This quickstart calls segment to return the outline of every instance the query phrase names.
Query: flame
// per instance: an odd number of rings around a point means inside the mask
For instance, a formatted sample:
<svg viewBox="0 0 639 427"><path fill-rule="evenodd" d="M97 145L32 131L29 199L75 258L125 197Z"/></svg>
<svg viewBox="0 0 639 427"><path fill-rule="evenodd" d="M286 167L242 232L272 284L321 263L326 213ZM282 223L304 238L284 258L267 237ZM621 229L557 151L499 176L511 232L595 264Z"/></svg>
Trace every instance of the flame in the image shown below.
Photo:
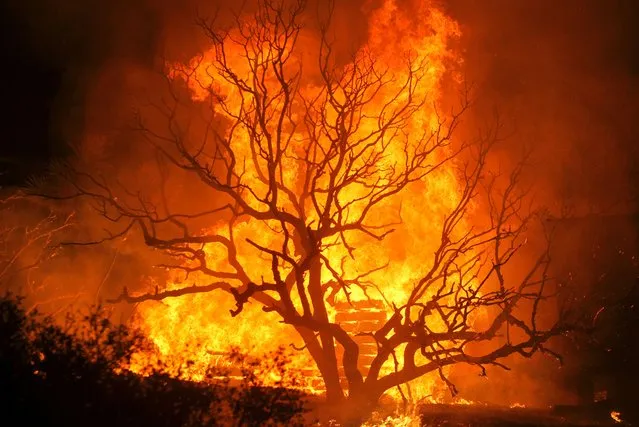
<svg viewBox="0 0 639 427"><path fill-rule="evenodd" d="M467 399L459 397L457 397L451 404L469 406L474 405L478 405L479 403L472 400Z"/></svg>
<svg viewBox="0 0 639 427"><path fill-rule="evenodd" d="M417 427L421 425L421 418L417 415L401 415L393 416L391 415L383 420L377 421L370 421L363 424L362 423L362 427Z"/></svg>
<svg viewBox="0 0 639 427"><path fill-rule="evenodd" d="M611 411L610 414L611 419L613 419L616 423L620 423L623 422L621 417L621 413L618 411Z"/></svg>
<svg viewBox="0 0 639 427"><path fill-rule="evenodd" d="M292 343L302 346L293 329L280 323L276 314L263 312L258 304L249 304L238 317L232 318L227 311L236 305L232 297L219 291L209 294L197 294L141 304L137 312L137 321L162 354L181 368L180 374L195 380L203 378L205 366L219 362L231 347L238 346L248 353L258 355ZM345 273L353 275L370 271L388 262L388 266L372 273L366 278L376 285L389 301L401 303L407 296L414 282L431 262L431 257L439 242L444 218L456 205L460 197L460 186L452 167L444 167L411 185L400 195L389 199L379 210L379 223L396 223L401 211L401 223L382 242L364 237L354 238L352 243L358 255L344 265ZM398 91L406 63L400 52L409 52L415 62L425 61L428 65L416 89L416 95L429 101L413 116L406 131L436 127L438 122L436 107L442 100L444 78L454 71L451 65L460 62L460 58L450 49L451 42L460 36L458 24L427 0L419 0L412 11L402 10L394 0L387 0L370 15L368 40L356 56L363 60L368 54L382 67L391 71L398 77L375 97L368 109L381 109L390 93ZM168 75L175 80L184 79L190 90L194 101L205 101L212 91L225 99L229 109L238 108L242 100L234 86L216 76L212 65L216 52L212 48L187 64L172 64ZM243 242L245 237L259 235L263 245L276 244L280 236L267 228L273 224L253 221L235 225L234 232L237 242ZM255 248L241 243L237 253L240 263L250 266L254 277L270 276L270 261L263 259ZM447 389L432 376L411 383L413 396L437 396ZM204 247L209 265L225 270L225 256L215 244ZM248 75L247 63L234 45L230 44L224 48L229 52L237 51L237 55L227 55L232 67ZM314 364L305 352L296 352L291 368L307 369ZM325 255L337 265L348 254L342 245L331 247ZM244 177L258 195L264 188L255 171L248 168ZM309 97L319 89L312 78L302 77L300 92ZM297 166L294 160L285 160L287 175L284 180L294 188ZM234 147L239 163L251 156L248 144ZM298 43L311 45L316 42L312 34L303 33ZM229 224L219 223L210 227L215 233L224 234ZM193 69L196 73L187 81L180 72L185 69ZM183 287L183 279L176 275L170 287ZM142 355L134 369L140 370L149 361ZM353 294L353 299L364 299L364 295ZM259 52L262 46L248 46ZM398 157L403 154L396 150L392 153ZM156 285L149 279L149 289ZM293 134L293 142L301 136Z"/></svg>

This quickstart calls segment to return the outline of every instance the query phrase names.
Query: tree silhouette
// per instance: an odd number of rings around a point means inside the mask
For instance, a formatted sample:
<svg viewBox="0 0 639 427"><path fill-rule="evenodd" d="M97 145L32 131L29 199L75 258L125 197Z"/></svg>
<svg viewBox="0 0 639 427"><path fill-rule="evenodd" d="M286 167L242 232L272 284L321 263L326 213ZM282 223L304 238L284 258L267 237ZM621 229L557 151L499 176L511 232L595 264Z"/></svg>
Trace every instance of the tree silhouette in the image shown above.
<svg viewBox="0 0 639 427"><path fill-rule="evenodd" d="M56 256L58 242L63 234L72 227L74 218L72 214L61 212L54 207L39 200L27 197L19 191L12 191L5 195L0 201L0 277L1 291L9 291L26 294L34 294L33 283L40 282L34 278L37 269Z"/></svg>
<svg viewBox="0 0 639 427"><path fill-rule="evenodd" d="M408 51L401 59L402 71L378 61L374 51L362 47L346 65L336 61L327 19L322 22L312 85L307 83L299 52L304 28L305 1L260 0L252 16L238 15L229 29L214 20L199 21L214 47L212 56L182 66L171 64L163 99L137 111L134 128L157 156L164 181L173 173L191 178L195 198L210 200L208 207L195 212L168 202L169 194L153 195L79 167L67 175L74 191L60 197L88 197L105 219L121 227L90 243L123 238L139 232L147 246L165 252L176 261L162 265L199 278L194 286L159 288L147 293L131 294L126 287L113 301L135 303L206 292L226 292L234 297L237 305L230 315L239 316L248 300L256 301L298 332L323 377L328 401L370 408L386 391L433 371L455 391L443 368L455 364L504 366L500 360L515 353L528 357L538 351L549 351L544 343L568 328L562 318L542 327L540 308L554 293L548 273L551 230L545 230L546 242L525 271L507 268L526 243L527 234L539 216L519 182L526 162L520 162L509 175L491 173L488 166L489 153L499 138L499 124L465 142L452 138L469 103L467 91L463 91L459 107L425 124L416 116L436 103L436 97L422 88L431 71L429 61ZM360 334L347 331L331 314L337 300L359 307L351 298L356 291L366 296L377 287L368 278L389 266L382 261L367 271L352 272L344 265L358 256L355 240L365 238L380 245L403 222L400 201L410 186L428 182L444 168L454 174L458 187L451 207L442 219L432 219L440 228L436 249L402 301L382 295L389 318L375 331ZM360 335L368 336L377 353L364 370L360 364ZM468 225L478 204L485 208L485 220ZM256 230L250 237L238 237L240 226ZM398 207L392 221L386 214L390 207ZM187 86L199 93L194 102ZM215 259L206 253L216 247ZM259 268L267 258L269 269ZM339 250L343 257L329 255Z"/></svg>

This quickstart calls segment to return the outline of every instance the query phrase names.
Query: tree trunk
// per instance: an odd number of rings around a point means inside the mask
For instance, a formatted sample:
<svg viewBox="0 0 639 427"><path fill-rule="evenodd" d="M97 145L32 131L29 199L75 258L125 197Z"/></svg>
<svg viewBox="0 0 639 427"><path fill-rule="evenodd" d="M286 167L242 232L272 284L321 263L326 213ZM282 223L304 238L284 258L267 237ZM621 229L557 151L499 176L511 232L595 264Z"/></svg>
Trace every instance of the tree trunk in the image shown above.
<svg viewBox="0 0 639 427"><path fill-rule="evenodd" d="M339 404L343 402L344 398L344 393L340 384L334 339L327 327L319 332L322 349L322 361L317 361L325 384L327 401L331 404ZM308 289L313 308L313 317L319 324L328 325L329 320L325 305L321 284L321 260L319 256L315 256L311 261L309 272L309 282Z"/></svg>

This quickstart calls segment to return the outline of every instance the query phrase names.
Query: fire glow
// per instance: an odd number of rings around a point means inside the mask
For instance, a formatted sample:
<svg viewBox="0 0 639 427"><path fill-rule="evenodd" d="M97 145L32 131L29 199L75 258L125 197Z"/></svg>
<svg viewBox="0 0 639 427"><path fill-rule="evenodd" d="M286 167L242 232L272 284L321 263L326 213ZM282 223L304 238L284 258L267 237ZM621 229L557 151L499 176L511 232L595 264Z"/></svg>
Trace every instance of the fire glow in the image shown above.
<svg viewBox="0 0 639 427"><path fill-rule="evenodd" d="M379 224L393 224L394 232L385 236L382 244L369 236L349 236L350 246L356 248L356 256L351 258L345 245L336 245L324 252L333 265L342 265L346 276L365 275L366 282L371 284L368 297L389 303L403 303L413 285L429 264L439 242L444 219L458 203L460 188L452 164L437 170L409 186L407 190L387 200L374 220ZM374 60L375 72L393 75L366 107L371 117L376 118L408 81L415 86L414 96L423 99L423 106L411 116L406 128L406 133L421 133L424 127L435 133L442 117L435 111L442 97L441 82L461 59L449 48L451 41L461 36L457 24L428 1L419 2L418 16L409 17L393 0L388 0L370 16L368 41L355 56L357 61ZM166 299L161 303L147 302L138 307L138 322L165 356L182 366L187 360L195 361L186 375L192 379L201 379L205 367L221 357L213 355L226 352L235 346L257 355L294 343L301 347L293 329L277 322L273 315L264 313L258 304L251 304L236 318L231 318L228 313L235 303L231 295L212 293ZM230 112L241 108L242 98L235 86L217 72L214 66L216 47L186 64L173 64L168 70L172 79L185 81L195 101L207 103L212 95L222 98ZM259 235L261 246L272 247L280 244L281 234L272 233L268 227L278 225L257 221L248 221L232 226L237 243ZM265 187L253 162L249 135L242 135L246 143L233 146L239 162L248 164L244 178L255 193L266 192ZM243 265L250 265L254 279L270 275L270 261L247 243L238 243L238 261ZM289 188L299 188L297 172L300 164L292 156L303 147L304 134L293 132L288 150L289 158L284 160L285 181ZM243 78L250 78L249 64L244 55L244 49L266 49L261 46L246 46L232 42L232 36L224 47L234 70ZM203 247L207 263L214 270L229 271L224 249L217 245L209 244ZM426 396L445 392L446 386L433 377L425 377L412 386L417 396ZM291 55L318 48L319 41L315 35L302 31L296 45L290 42ZM310 100L321 89L315 85L316 76L309 74L301 80L300 95ZM292 368L307 369L314 364L307 353L297 351ZM412 82L406 71L407 60L427 69ZM193 274L185 283L182 275L177 274L169 288L206 280ZM221 221L211 229L212 234L228 234L229 225ZM398 159L388 158L389 165L404 156L398 144L388 151ZM347 198L355 199L366 190L364 186L353 186ZM351 300L362 300L368 298L357 288L353 286ZM357 132L362 138L372 126L363 121ZM355 205L349 214L355 218L361 208ZM323 281L331 281L330 272L323 270ZM326 115L337 114L327 108ZM266 85L278 83L265 81Z"/></svg>
<svg viewBox="0 0 639 427"><path fill-rule="evenodd" d="M290 377L302 376L304 389L325 394L328 403L360 406L356 416L363 418L384 395L395 394L404 400L440 401L459 392L449 377L465 368L484 378L487 366L508 367L499 361L512 355L555 354L544 343L567 329L560 312L556 320L539 318L554 284L548 274L550 241L538 207L519 184L525 158L504 170L492 171L492 150L500 140L501 124L492 122L472 136L458 137L458 126L471 104L469 92L457 74L462 60L452 47L460 36L459 26L428 1L415 1L411 8L400 8L390 0L370 14L367 40L351 55L337 55L330 8L310 25L304 0L257 0L257 9L233 17L229 26L203 19L199 23L212 46L189 61L167 63L156 100L148 100L134 115L133 141L143 142L144 167L125 171L104 183L94 177L95 168L75 171L71 185L80 197L90 197L99 216L117 226L103 240L127 240L135 231L165 274L149 275L145 288L130 295L126 287L108 303L136 303L133 322L145 332L175 375L191 380L203 380L210 366L229 365L226 356L238 349L247 356L262 356L283 347L291 352ZM143 373L157 355L140 352L131 369ZM533 226L539 227L532 253L519 254Z"/></svg>

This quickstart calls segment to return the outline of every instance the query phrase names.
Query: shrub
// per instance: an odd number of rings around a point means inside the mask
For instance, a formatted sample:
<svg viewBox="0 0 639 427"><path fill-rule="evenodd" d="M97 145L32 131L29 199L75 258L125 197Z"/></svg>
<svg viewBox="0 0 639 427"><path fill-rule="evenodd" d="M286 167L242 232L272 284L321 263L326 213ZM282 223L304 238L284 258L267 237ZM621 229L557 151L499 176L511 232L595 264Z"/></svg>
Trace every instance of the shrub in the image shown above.
<svg viewBox="0 0 639 427"><path fill-rule="evenodd" d="M244 379L234 386L225 381L206 381L198 383L181 380L168 375L160 363L143 377L125 369L136 352L150 350L149 344L140 333L124 326L113 324L100 307L94 308L86 315L69 315L61 325L46 316L24 310L20 299L10 294L0 298L0 399L4 420L15 420L15 425L108 426L149 426L270 425L301 423L301 415L304 411L301 393L283 386L263 387L255 373L257 363L270 364L271 368L283 372L285 364L283 356L273 355L265 362L250 361L238 352L234 355L236 363L242 365Z"/></svg>

